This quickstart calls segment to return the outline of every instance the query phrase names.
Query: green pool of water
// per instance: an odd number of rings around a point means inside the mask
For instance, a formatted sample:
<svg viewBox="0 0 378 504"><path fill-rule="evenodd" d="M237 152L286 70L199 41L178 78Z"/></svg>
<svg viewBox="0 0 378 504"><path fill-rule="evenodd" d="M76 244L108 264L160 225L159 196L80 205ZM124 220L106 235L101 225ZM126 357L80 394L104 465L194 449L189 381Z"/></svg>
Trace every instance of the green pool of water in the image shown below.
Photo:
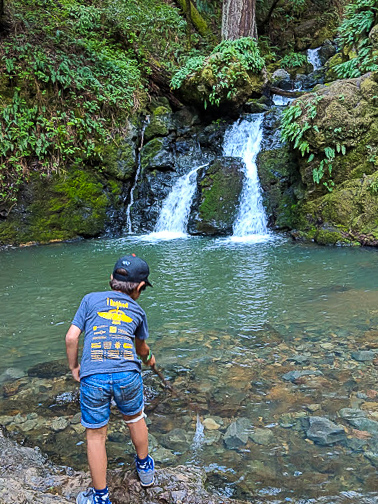
<svg viewBox="0 0 378 504"><path fill-rule="evenodd" d="M160 367L183 397L151 398L150 432L157 444L165 446L166 464L198 463L208 470L210 487L219 492L248 499L260 498L270 502L286 502L299 497L314 498L354 491L367 495L376 489L378 433L358 431L340 417L340 410L347 408L363 409L371 422L378 421L378 399L375 395L377 368L372 360L360 360L356 352L373 351L377 348L378 298L378 255L375 249L327 248L293 243L281 238L263 243L251 244L233 243L227 240L196 238L168 241L145 241L135 236L119 239L97 240L0 251L0 298L2 315L0 325L0 375L12 367L27 370L35 364L65 358L64 336L82 296L91 291L107 289L110 272L117 258L130 252L139 255L149 262L153 287L142 294L139 302L148 314L150 341ZM322 447L307 437L301 421L310 416L325 417L345 426L347 442ZM225 445L224 436L229 426L240 417L251 420L251 437L242 446L230 448ZM50 454L56 448L58 460L78 465L85 463L84 448L75 437L77 456L64 452L64 437L51 441ZM299 377L295 382L284 380L281 376L292 370L317 370L322 374ZM109 464L120 465L119 443L114 437L109 446ZM175 429L184 429L189 437L180 449L168 435ZM158 382L146 372L147 387L158 388ZM201 427L209 425L209 418L219 426L213 430ZM258 442L252 438L257 428L260 435Z"/></svg>

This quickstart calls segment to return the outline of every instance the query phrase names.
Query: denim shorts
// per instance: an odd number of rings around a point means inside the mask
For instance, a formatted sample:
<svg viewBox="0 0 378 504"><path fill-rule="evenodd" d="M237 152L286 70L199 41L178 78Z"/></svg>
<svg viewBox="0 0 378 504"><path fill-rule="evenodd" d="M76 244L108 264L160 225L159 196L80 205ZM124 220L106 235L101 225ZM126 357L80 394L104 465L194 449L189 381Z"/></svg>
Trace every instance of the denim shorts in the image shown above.
<svg viewBox="0 0 378 504"><path fill-rule="evenodd" d="M111 400L113 399L121 413L127 416L131 416L141 412L144 406L142 377L140 373L136 371L126 371L109 374L98 374L87 376L80 380L80 388L81 424L87 428L100 428L108 424L110 413Z"/></svg>

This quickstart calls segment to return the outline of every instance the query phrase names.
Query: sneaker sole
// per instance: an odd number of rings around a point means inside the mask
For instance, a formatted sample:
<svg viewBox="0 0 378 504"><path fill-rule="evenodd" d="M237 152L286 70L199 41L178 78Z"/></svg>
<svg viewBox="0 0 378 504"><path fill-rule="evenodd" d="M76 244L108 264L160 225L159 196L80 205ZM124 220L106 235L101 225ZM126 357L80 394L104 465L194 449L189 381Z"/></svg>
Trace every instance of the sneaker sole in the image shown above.
<svg viewBox="0 0 378 504"><path fill-rule="evenodd" d="M143 488L147 488L153 486L154 484L154 477L152 481L152 482L148 484L143 484L140 480L140 483Z"/></svg>

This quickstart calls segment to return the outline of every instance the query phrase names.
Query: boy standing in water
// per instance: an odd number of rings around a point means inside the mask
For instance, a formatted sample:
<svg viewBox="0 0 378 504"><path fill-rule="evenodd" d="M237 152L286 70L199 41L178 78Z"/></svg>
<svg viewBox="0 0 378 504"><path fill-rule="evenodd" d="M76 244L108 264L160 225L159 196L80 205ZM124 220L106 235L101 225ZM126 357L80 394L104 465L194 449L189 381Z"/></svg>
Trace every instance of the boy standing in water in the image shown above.
<svg viewBox="0 0 378 504"><path fill-rule="evenodd" d="M155 359L145 341L149 335L145 312L136 302L143 290L148 286L152 286L148 280L149 268L146 262L133 254L121 258L115 264L110 282L111 291L90 293L83 298L66 336L66 347L69 366L75 380L80 382L81 423L86 429L88 461L92 478L93 488L79 494L76 500L77 504L111 504L106 481L107 459L105 444L110 411L111 400L114 399L130 431L131 438L136 450L136 469L143 487L151 486L154 482L154 462L148 453L148 432L144 417L143 389L140 357L143 363L151 366L155 365ZM78 363L79 336L85 331L83 351L81 363Z"/></svg>

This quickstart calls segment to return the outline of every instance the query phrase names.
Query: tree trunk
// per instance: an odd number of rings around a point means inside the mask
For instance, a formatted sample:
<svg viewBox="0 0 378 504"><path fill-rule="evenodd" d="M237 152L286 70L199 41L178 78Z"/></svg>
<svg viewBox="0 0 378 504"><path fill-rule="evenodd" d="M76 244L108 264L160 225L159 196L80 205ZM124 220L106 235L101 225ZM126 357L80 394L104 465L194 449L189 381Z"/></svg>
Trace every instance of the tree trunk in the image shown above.
<svg viewBox="0 0 378 504"><path fill-rule="evenodd" d="M222 23L222 40L235 40L242 37L252 37L257 38L257 29L255 15L256 0L223 0Z"/></svg>
<svg viewBox="0 0 378 504"><path fill-rule="evenodd" d="M0 19L4 14L4 0L0 0Z"/></svg>
<svg viewBox="0 0 378 504"><path fill-rule="evenodd" d="M191 22L198 32L201 35L205 37L211 33L209 27L204 19L193 4L191 0L176 0L184 12L190 19Z"/></svg>

